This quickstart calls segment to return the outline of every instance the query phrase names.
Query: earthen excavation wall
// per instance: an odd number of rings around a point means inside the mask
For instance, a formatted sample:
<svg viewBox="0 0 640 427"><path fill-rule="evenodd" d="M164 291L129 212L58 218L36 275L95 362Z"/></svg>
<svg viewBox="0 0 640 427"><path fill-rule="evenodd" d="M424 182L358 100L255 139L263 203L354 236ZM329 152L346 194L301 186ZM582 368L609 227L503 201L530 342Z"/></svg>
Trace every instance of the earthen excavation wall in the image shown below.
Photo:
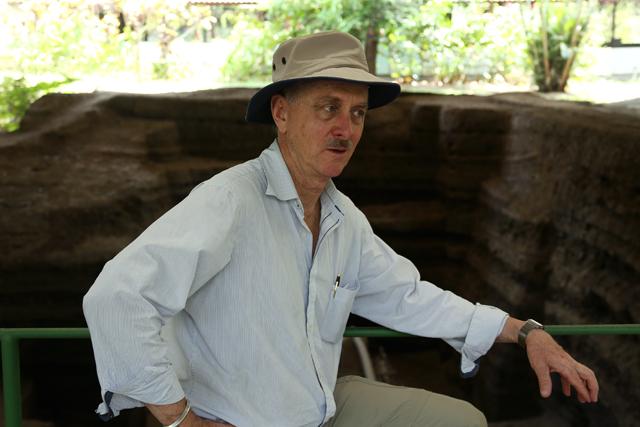
<svg viewBox="0 0 640 427"><path fill-rule="evenodd" d="M359 149L337 185L363 209L375 229L393 248L414 261L425 278L473 300L498 305L520 318L533 317L547 323L640 323L640 115L627 110L564 102L550 102L529 94L492 97L405 95L388 107L370 112ZM0 243L0 326L48 326L83 325L80 300L104 264L163 212L182 199L195 184L228 167L258 155L274 138L270 126L248 125L242 119L251 90L220 90L184 95L141 96L117 94L48 95L31 107L20 133L0 136ZM598 372L602 388L601 404L587 408L566 401L562 404L581 425L632 425L640 416L640 347L638 338L585 336L560 339L575 355ZM535 413L535 385L519 348L497 348L487 357L473 391L475 400L493 420Z"/></svg>

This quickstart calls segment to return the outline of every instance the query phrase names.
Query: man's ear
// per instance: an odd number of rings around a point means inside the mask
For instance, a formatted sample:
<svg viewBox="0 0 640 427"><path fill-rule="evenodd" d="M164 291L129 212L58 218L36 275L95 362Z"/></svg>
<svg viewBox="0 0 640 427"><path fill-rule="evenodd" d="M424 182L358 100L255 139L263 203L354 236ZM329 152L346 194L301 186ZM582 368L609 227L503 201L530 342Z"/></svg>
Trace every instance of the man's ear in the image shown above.
<svg viewBox="0 0 640 427"><path fill-rule="evenodd" d="M278 132L283 134L286 133L288 107L288 103L284 96L280 94L272 95L271 102L271 111L274 122L278 130Z"/></svg>

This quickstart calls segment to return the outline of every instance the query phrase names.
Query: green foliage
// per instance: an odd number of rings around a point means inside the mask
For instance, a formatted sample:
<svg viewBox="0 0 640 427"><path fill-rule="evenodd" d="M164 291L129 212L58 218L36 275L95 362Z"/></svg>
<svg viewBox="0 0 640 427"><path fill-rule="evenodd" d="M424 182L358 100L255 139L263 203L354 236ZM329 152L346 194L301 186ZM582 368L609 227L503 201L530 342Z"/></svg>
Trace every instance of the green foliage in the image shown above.
<svg viewBox="0 0 640 427"><path fill-rule="evenodd" d="M272 0L268 6L257 13L252 11L230 17L235 23L232 39L235 43L235 47L222 71L223 76L230 80L268 80L271 74L270 64L274 46L292 37L323 31L335 30L347 32L364 41L370 24L385 25L394 17L393 12L408 7L410 0L301 0L294 1L286 0Z"/></svg>
<svg viewBox="0 0 640 427"><path fill-rule="evenodd" d="M528 17L524 10L522 15L525 30L527 35L527 52L533 72L535 82L541 92L561 92L565 90L574 63L579 52L582 41L586 33L589 21L591 8L588 1L566 2L554 3L544 0L533 7L530 7Z"/></svg>
<svg viewBox="0 0 640 427"><path fill-rule="evenodd" d="M17 2L0 2L0 38L3 42L0 46L0 71L21 75L88 76L103 76L137 71L140 75L142 69L148 69L148 76L164 78L173 77L182 73L172 55L171 44L188 28L198 31L211 28L214 19L211 8L188 6L185 1L169 0L141 0L133 2L124 0L113 0L109 2L88 2L81 0L30 0ZM155 69L152 63L141 64L141 44L148 41L159 48Z"/></svg>
<svg viewBox="0 0 640 427"><path fill-rule="evenodd" d="M55 2L33 0L21 2L7 2L0 4L0 34L6 42L0 45L0 78L5 75L0 85L0 127L8 131L17 130L21 119L31 103L44 94L72 81L77 77L93 74L105 74L128 66L125 53L131 46L131 31L119 28L120 24L115 14L100 14L80 0L63 0Z"/></svg>
<svg viewBox="0 0 640 427"><path fill-rule="evenodd" d="M38 0L25 2L16 2L9 6L4 5L7 13L1 18L8 31L9 39L7 44L3 46L3 58L12 58L13 62L0 64L1 68L22 74L54 74L60 76L74 76L90 74L103 74L110 71L123 69L129 66L126 53L131 49L134 38L130 29L121 28L117 13L105 13L101 16L93 8L78 0L65 0L53 2Z"/></svg>
<svg viewBox="0 0 640 427"><path fill-rule="evenodd" d="M62 85L69 83L72 79L66 79L58 81L42 82L30 86L23 77L17 78L5 77L0 84L0 129L10 132L15 131L19 128L19 122L26 112L31 103L44 94L52 91Z"/></svg>
<svg viewBox="0 0 640 427"><path fill-rule="evenodd" d="M139 54L140 45L144 40L153 39L160 47L159 61L150 64L150 77L166 79L179 75L182 71L171 56L170 43L176 39L183 28L193 28L199 30L211 24L211 9L186 7L183 1L147 0L132 2L121 0L109 2L87 2L80 0L62 0L53 2L44 0L26 0L17 2L0 2L0 62L0 79L4 76L23 76L19 78L7 77L0 83L0 128L9 131L17 130L21 118L30 104L40 96L71 81L84 77L112 75L122 72L130 72L141 69ZM33 80L41 83L30 84Z"/></svg>
<svg viewBox="0 0 640 427"><path fill-rule="evenodd" d="M507 7L496 7L493 14L488 13L486 3L467 3L439 0L417 2L408 0L300 0L294 1L274 0L258 13L247 13L235 17L235 28L232 36L236 46L221 73L229 80L268 80L271 72L269 65L274 46L291 37L320 31L335 30L349 32L365 43L368 33L377 39L379 51L387 57L389 64L389 73L392 77L413 79L430 78L444 82L465 81L471 73L474 79L490 80L500 76L505 76L520 68L524 58L522 53L523 41L518 23L506 16Z"/></svg>
<svg viewBox="0 0 640 427"><path fill-rule="evenodd" d="M194 5L190 5L183 1L167 0L144 0L137 2L122 1L122 12L128 24L132 27L137 38L137 43L148 41L155 43L159 46L159 56L151 64L151 77L155 79L167 79L183 77L186 72L180 65L173 52L173 43L181 37L183 32L188 28L197 38L200 34L211 30L216 19L213 15L213 9Z"/></svg>
<svg viewBox="0 0 640 427"><path fill-rule="evenodd" d="M217 68L207 73L212 62L216 68L226 57L227 42L196 46L184 42L193 40L204 41L229 34L235 46L221 73L227 81L265 81L270 79L270 63L274 46L291 37L320 31L337 30L348 32L360 39L367 48L367 57L377 46L378 60L369 65L376 65L379 73L404 81L426 79L442 84L481 80L522 82L527 63L542 90L562 89L574 65L589 58L582 53L576 58L578 49L588 39L595 45L601 45L609 35L611 2L601 1L595 18L588 7L577 17L575 5L596 0L531 1L522 8L514 3L447 0L271 0L259 3L258 8L218 6L207 7L180 0L116 0L87 2L82 0L23 0L0 3L0 82L5 75L25 76L28 81L57 81L69 76L80 79L108 76L132 80L189 78L216 75ZM633 38L640 18L637 0L619 0L616 36L627 42L638 42ZM201 61L194 67L186 54L219 48L211 54L215 61ZM593 21L589 35L584 34L590 13ZM547 48L542 43L545 33Z"/></svg>
<svg viewBox="0 0 640 427"><path fill-rule="evenodd" d="M397 77L411 76L415 78L427 78L444 83L472 80L492 80L498 77L504 78L520 68L523 58L520 50L522 39L519 29L509 18L512 13L513 6L497 7L491 12L486 3L464 3L451 1L433 0L415 8L412 15L406 19L398 21L395 27L391 28L388 35L388 44L392 76Z"/></svg>

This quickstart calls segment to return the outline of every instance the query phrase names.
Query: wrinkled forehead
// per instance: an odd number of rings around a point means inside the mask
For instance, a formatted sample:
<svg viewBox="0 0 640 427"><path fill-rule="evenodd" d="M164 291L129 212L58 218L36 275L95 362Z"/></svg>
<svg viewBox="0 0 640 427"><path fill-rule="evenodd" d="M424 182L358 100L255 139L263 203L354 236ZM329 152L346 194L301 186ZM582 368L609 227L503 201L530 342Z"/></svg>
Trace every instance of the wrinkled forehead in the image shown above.
<svg viewBox="0 0 640 427"><path fill-rule="evenodd" d="M299 82L290 88L287 93L297 98L304 99L312 99L324 97L349 98L355 98L354 101L358 103L362 103L366 104L368 100L368 85L363 83L326 79L328 80L319 80Z"/></svg>

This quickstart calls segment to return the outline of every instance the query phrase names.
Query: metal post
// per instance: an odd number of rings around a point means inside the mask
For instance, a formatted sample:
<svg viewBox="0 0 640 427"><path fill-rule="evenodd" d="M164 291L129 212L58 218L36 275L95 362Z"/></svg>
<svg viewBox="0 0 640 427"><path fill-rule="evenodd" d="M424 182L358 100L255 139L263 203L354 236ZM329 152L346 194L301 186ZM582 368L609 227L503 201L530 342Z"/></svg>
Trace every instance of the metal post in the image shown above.
<svg viewBox="0 0 640 427"><path fill-rule="evenodd" d="M22 423L21 393L20 372L19 347L19 339L11 334L6 333L1 336L2 348L2 364L3 386L4 399L5 427L21 427Z"/></svg>

